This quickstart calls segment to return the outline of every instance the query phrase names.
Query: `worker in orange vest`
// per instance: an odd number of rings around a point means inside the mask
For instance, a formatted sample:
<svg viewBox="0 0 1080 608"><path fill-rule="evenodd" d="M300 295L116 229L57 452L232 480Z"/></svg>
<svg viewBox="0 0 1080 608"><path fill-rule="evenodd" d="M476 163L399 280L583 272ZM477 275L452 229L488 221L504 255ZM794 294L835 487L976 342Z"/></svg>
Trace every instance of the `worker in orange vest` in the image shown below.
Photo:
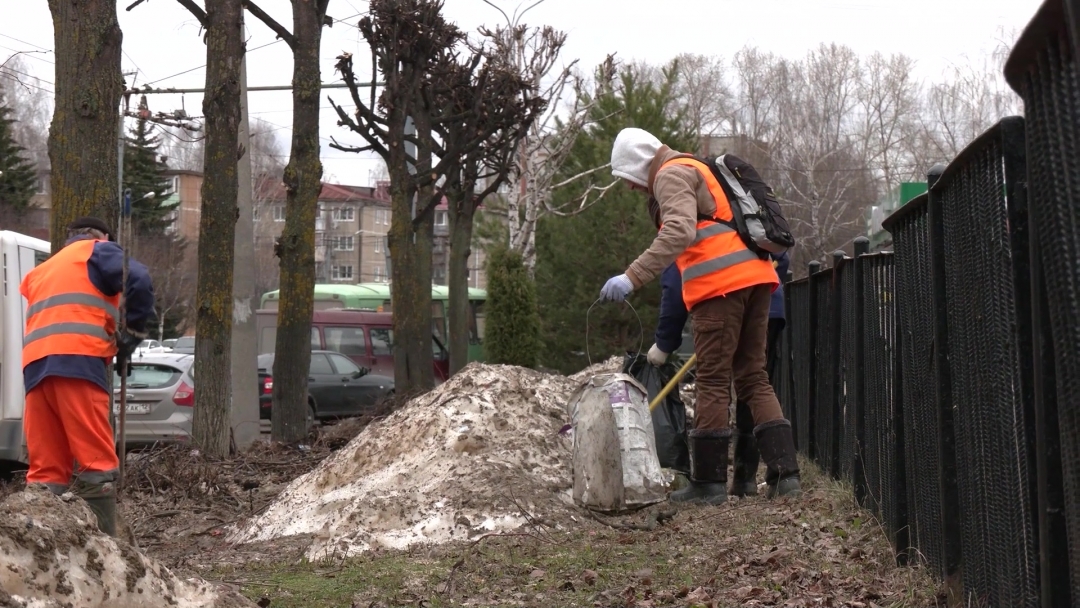
<svg viewBox="0 0 1080 608"><path fill-rule="evenodd" d="M29 456L28 484L42 484L57 495L70 491L87 501L103 532L116 537L116 499L114 485L119 465L109 411L111 384L106 374L107 364L115 354L118 364L129 358L145 335L146 324L154 315L154 291L147 267L134 260L129 260L128 281L124 290L127 331L117 332L123 277L123 250L114 242L110 230L101 219L89 217L76 220L69 227L65 246L26 275L19 289L28 302L22 359L25 390L24 426Z"/></svg>
<svg viewBox="0 0 1080 608"><path fill-rule="evenodd" d="M790 423L785 418L766 371L766 350L771 294L781 283L771 261L749 250L730 223L733 219L732 209L719 183L705 164L662 144L655 136L639 128L624 128L617 136L612 149L612 174L632 188L655 197L662 226L650 246L620 275L610 278L601 291L601 300L619 301L655 278L674 261L681 275L683 300L691 315L696 356L696 401L694 427L688 434L691 464L690 485L670 495L672 502L701 502L717 504L725 503L729 446L732 434L728 418L732 380L739 398L750 407L759 452L766 465L767 497L797 495L802 491Z"/></svg>

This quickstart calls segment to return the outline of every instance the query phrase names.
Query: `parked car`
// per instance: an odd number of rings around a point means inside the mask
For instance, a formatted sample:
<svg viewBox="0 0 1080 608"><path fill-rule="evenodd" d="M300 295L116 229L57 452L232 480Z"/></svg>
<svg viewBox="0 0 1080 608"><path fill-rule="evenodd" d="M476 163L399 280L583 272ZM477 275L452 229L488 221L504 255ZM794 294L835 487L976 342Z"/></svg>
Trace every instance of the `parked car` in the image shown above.
<svg viewBox="0 0 1080 608"><path fill-rule="evenodd" d="M176 339L176 340L172 347L172 351L177 353L194 354L195 350L195 337L191 336L186 336Z"/></svg>
<svg viewBox="0 0 1080 608"><path fill-rule="evenodd" d="M357 365L370 369L373 373L393 378L394 370L392 313L385 313L344 309L314 310L311 327L311 348L337 352L349 358ZM257 349L260 355L274 352L276 344L277 320L278 310L256 310ZM449 353L434 332L432 336L433 364L436 381L442 384L449 376Z"/></svg>
<svg viewBox="0 0 1080 608"><path fill-rule="evenodd" d="M162 353L171 352L171 349L165 346L160 342L156 340L146 339L141 342L137 348L137 353Z"/></svg>
<svg viewBox="0 0 1080 608"><path fill-rule="evenodd" d="M358 367L349 357L335 351L312 350L308 381L308 401L310 421L358 415L370 410L382 400L391 397L394 392L394 380L389 377L370 373L370 369ZM275 355L271 353L258 356L260 419L270 419L272 406L273 366Z"/></svg>
<svg viewBox="0 0 1080 608"><path fill-rule="evenodd" d="M190 440L191 426L194 402L193 355L178 353L135 353L131 361L131 372L127 379L126 443L129 448L156 444ZM114 370L114 414L118 416L121 399L119 372Z"/></svg>

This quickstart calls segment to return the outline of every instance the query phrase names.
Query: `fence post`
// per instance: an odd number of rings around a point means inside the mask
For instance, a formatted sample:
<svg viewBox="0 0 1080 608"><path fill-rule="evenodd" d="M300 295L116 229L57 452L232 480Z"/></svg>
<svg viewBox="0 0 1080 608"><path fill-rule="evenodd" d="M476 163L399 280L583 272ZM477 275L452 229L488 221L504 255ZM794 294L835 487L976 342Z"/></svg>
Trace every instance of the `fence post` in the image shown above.
<svg viewBox="0 0 1080 608"><path fill-rule="evenodd" d="M784 376L781 380L785 388L786 410L792 431L793 441L797 452L800 447L798 437L798 418L799 414L796 404L794 376L794 360L793 313L791 303L791 290L786 287L793 279L793 274L789 267L784 277L779 277L784 287L785 326L783 333L783 347L781 351L785 363L781 368Z"/></svg>
<svg viewBox="0 0 1080 608"><path fill-rule="evenodd" d="M843 418L841 409L842 377L842 356L843 288L842 273L848 271L844 266L845 252L838 250L833 253L833 270L830 287L832 293L830 299L831 308L828 312L831 317L831 330L829 338L832 342L830 367L833 383L832 402L829 406L832 412L831 420L830 445L829 472L836 480L842 476L841 455L840 447L843 434Z"/></svg>
<svg viewBox="0 0 1080 608"><path fill-rule="evenodd" d="M853 265L855 293L854 302L854 310L848 313L854 315L854 325L856 329L853 358L852 380L853 388L853 397L848 400L847 407L855 407L855 430L854 435L852 481L856 500L859 505L866 507L867 485L864 468L865 422L866 394L865 389L865 299L866 288L864 274L865 258L869 251L869 238L860 236L854 240L854 260Z"/></svg>
<svg viewBox="0 0 1080 608"><path fill-rule="evenodd" d="M928 173L928 214L931 267L932 304L934 327L932 366L934 371L936 411L938 415L940 456L939 460L943 570L942 574L951 600L963 598L960 536L961 522L957 481L955 439L953 426L952 385L949 358L949 340L946 301L946 266L944 240L944 219L941 201L934 194L934 186L946 168L938 163Z"/></svg>
<svg viewBox="0 0 1080 608"><path fill-rule="evenodd" d="M816 429L817 408L816 399L816 366L814 362L816 347L816 330L818 322L817 318L818 312L816 289L817 281L814 280L814 275L820 272L821 263L815 260L808 263L809 275L807 281L808 303L808 318L809 322L806 354L810 362L808 366L808 391L805 414L807 418L807 444L805 454L811 460L817 460Z"/></svg>

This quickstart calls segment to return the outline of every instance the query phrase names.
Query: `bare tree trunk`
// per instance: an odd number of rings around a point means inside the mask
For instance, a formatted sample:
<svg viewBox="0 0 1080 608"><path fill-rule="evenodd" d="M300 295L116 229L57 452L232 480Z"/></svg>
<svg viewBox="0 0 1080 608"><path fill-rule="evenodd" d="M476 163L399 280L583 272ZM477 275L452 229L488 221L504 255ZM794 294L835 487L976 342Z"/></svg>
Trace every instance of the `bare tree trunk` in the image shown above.
<svg viewBox="0 0 1080 608"><path fill-rule="evenodd" d="M474 223L474 214L475 208L471 200L466 200L468 194L464 192L454 192L448 206L450 242L448 282L449 287L448 320L450 367L449 371L451 375L455 374L468 364L469 334L469 285L468 260L471 253L471 245Z"/></svg>
<svg viewBox="0 0 1080 608"><path fill-rule="evenodd" d="M407 171L394 167L391 178L391 200L392 216L388 239L391 256L391 298L393 307L395 386L398 394L409 394L431 388L434 384L431 327L431 240L424 238L422 226L415 228L412 219L412 203L409 189L405 186L412 180ZM422 272L425 265L428 272Z"/></svg>
<svg viewBox="0 0 1080 608"><path fill-rule="evenodd" d="M276 248L280 261L280 302L273 371L274 379L271 436L276 441L297 442L306 435L307 385L311 353L310 336L313 309L315 250L315 223L318 199L321 189L322 166L319 155L319 110L321 79L319 60L322 20L325 2L293 2L294 29L293 132L290 160L284 172L287 195L285 228Z"/></svg>
<svg viewBox="0 0 1080 608"><path fill-rule="evenodd" d="M79 216L94 215L114 227L119 213L117 173L118 159L118 111L123 88L121 69L121 51L122 33L117 22L116 3L108 0L48 0L54 23L55 73L55 108L49 133L48 150L52 168L51 177L52 208L50 222L52 251L59 251L66 239L66 226Z"/></svg>
<svg viewBox="0 0 1080 608"><path fill-rule="evenodd" d="M242 34L242 0L219 0L208 4L206 21L207 41L206 93L203 104L207 134L205 148L198 256L195 368L195 410L192 425L193 440L208 456L227 456L229 448L231 409L230 364L233 301L233 266L238 184L237 170L238 132L240 117L240 66L245 49Z"/></svg>

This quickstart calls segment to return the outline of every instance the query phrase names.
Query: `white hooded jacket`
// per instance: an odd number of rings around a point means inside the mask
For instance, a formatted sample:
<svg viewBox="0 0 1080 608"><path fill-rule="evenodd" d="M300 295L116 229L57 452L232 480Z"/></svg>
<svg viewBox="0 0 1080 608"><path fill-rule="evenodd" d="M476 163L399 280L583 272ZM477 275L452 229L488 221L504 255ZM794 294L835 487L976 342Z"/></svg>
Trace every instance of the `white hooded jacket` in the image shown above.
<svg viewBox="0 0 1080 608"><path fill-rule="evenodd" d="M657 152L663 144L656 137L644 130L637 128L626 128L619 132L613 145L611 158L612 174L616 177L626 179L641 187L648 188L650 166Z"/></svg>

